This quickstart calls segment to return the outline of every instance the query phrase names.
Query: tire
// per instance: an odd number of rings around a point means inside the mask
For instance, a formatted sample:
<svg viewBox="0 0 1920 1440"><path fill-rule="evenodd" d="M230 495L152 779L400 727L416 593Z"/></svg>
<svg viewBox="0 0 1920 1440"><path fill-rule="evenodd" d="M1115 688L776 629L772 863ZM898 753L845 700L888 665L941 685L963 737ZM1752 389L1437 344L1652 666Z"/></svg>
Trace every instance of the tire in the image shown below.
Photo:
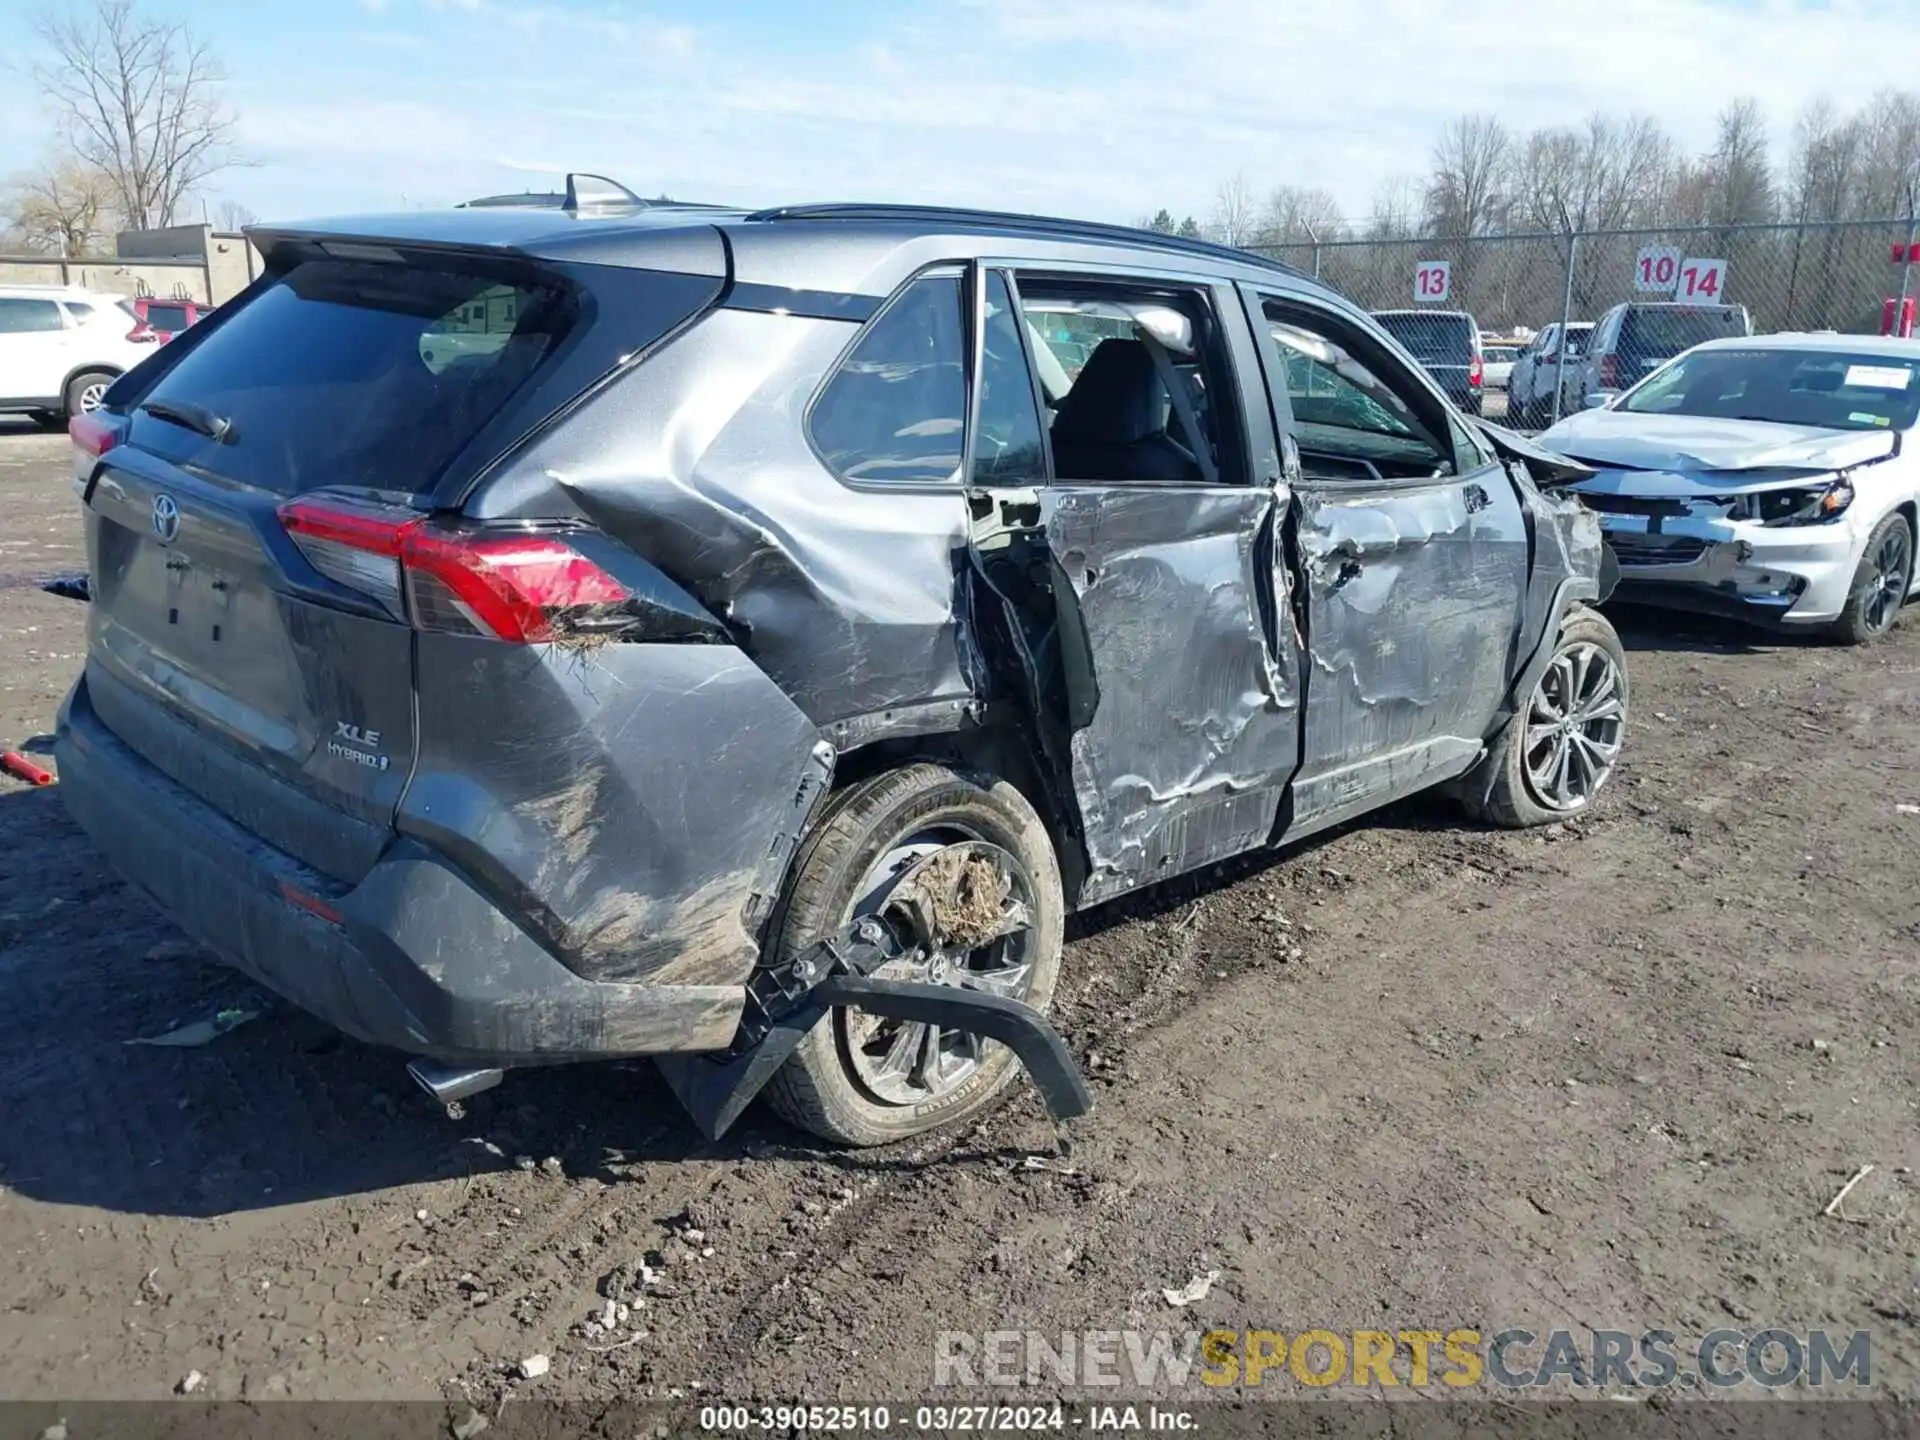
<svg viewBox="0 0 1920 1440"><path fill-rule="evenodd" d="M68 382L64 394L64 410L68 418L98 407L98 398L118 377L109 371L82 371Z"/></svg>
<svg viewBox="0 0 1920 1440"><path fill-rule="evenodd" d="M1463 785L1468 811L1481 821L1513 829L1566 821L1587 812L1615 770L1629 707L1628 672L1624 650L1611 623L1584 605L1566 615L1546 671L1481 766L1492 768L1492 787L1486 788L1487 770L1477 767ZM1570 683L1580 697L1572 724L1562 724L1558 699ZM1567 791L1556 794L1553 786L1554 756L1567 753ZM1592 663L1604 657L1613 681L1592 676ZM1484 803L1473 798L1485 792Z"/></svg>
<svg viewBox="0 0 1920 1440"><path fill-rule="evenodd" d="M1883 518L1869 535L1841 615L1831 624L1831 634L1844 642L1858 646L1887 634L1896 623L1913 578L1915 544L1911 526L1903 513L1895 512Z"/></svg>
<svg viewBox="0 0 1920 1440"><path fill-rule="evenodd" d="M995 953L1020 957L1029 968L1011 992L1043 1012L1050 1003L1058 973L1065 918L1059 866L1045 825L1018 789L1003 780L928 763L916 763L857 782L838 794L801 848L789 886L772 923L766 952L774 964L786 963L825 934L839 930L853 918L874 881L875 870L909 845L931 849L958 839L976 839L1002 848L1019 868L1031 897L1029 929L961 957L963 966ZM842 1007L814 1029L763 1092L773 1109L788 1121L832 1143L851 1147L886 1144L969 1119L983 1111L1013 1079L1019 1065L1010 1051L989 1041L967 1071L959 1061L951 1088L919 1085L923 1075L875 1078L873 1051L904 1040L907 1030Z"/></svg>

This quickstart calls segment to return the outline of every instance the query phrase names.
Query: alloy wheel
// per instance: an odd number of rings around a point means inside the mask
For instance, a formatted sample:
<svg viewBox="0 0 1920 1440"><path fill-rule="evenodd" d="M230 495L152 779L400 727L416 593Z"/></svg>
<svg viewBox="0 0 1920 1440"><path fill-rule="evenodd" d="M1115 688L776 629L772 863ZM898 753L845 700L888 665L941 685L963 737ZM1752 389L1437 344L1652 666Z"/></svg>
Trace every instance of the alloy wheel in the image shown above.
<svg viewBox="0 0 1920 1440"><path fill-rule="evenodd" d="M1890 629L1905 600L1911 577L1912 546L1908 528L1903 522L1890 526L1870 560L1875 572L1865 603L1863 617L1867 631L1877 635Z"/></svg>
<svg viewBox="0 0 1920 1440"><path fill-rule="evenodd" d="M1588 805L1611 775L1622 745L1625 715L1625 684L1618 664L1608 651L1590 642L1578 642L1556 654L1530 700L1526 723L1524 762L1530 790L1542 807L1570 813Z"/></svg>
<svg viewBox="0 0 1920 1440"><path fill-rule="evenodd" d="M863 877L849 918L878 914L902 902L902 885L910 871L944 851L954 864L937 883L973 887L967 900L999 910L998 917L984 928L998 932L976 944L943 922L947 907L937 902L931 908L937 933L920 933L918 954L889 961L873 978L950 985L1020 1000L1027 995L1034 969L1034 889L1022 866L1005 851L957 829L944 827L913 835L893 846ZM933 1023L889 1020L849 1007L835 1012L841 1049L855 1082L875 1100L899 1106L917 1106L950 1094L972 1078L992 1052L995 1042ZM922 878L935 873L929 866L919 871Z"/></svg>

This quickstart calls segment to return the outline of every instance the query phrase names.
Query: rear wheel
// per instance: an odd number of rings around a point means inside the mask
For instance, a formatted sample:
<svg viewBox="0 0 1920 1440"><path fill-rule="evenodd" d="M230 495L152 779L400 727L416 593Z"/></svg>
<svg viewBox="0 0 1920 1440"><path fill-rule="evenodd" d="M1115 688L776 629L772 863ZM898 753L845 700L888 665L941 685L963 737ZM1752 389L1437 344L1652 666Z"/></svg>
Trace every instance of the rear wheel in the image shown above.
<svg viewBox="0 0 1920 1440"><path fill-rule="evenodd" d="M99 371L86 371L75 376L68 382L64 396L65 410L69 417L98 410L104 402L105 393L117 377L109 372Z"/></svg>
<svg viewBox="0 0 1920 1440"><path fill-rule="evenodd" d="M855 784L841 794L804 846L767 950L773 963L786 963L820 938L885 907L905 871L944 848L978 841L976 849L951 851L963 871L940 877L973 904L981 898L1026 922L986 943L969 946L966 934L943 929L925 958L883 966L878 977L947 984L1009 996L1046 1010L1057 978L1064 925L1064 903L1056 858L1045 826L1019 791L1003 780L971 776L944 766L918 762ZM976 1116L1013 1078L1017 1065L1011 1052L993 1042L941 1027L884 1020L844 1006L812 1031L764 1092L773 1108L793 1123L837 1144L861 1146L891 1142Z"/></svg>
<svg viewBox="0 0 1920 1440"><path fill-rule="evenodd" d="M1852 644L1862 644L1886 634L1895 625L1913 579L1914 539L1909 521L1898 511L1883 518L1868 537L1845 607L1831 628L1836 637Z"/></svg>
<svg viewBox="0 0 1920 1440"><path fill-rule="evenodd" d="M1587 811L1613 773L1623 741L1629 694L1625 653L1610 621L1584 606L1569 613L1563 623L1552 659L1519 713L1508 726L1499 749L1481 763L1495 767L1492 786L1483 804L1469 799L1468 807L1479 819L1516 829L1571 819ZM1482 790L1469 779L1468 796Z"/></svg>

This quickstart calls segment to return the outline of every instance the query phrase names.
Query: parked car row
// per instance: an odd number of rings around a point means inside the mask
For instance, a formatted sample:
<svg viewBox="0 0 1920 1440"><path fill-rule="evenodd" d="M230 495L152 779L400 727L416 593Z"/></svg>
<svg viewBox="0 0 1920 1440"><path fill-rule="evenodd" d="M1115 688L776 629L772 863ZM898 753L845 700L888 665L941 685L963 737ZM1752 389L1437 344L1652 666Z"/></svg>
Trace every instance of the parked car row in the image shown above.
<svg viewBox="0 0 1920 1440"><path fill-rule="evenodd" d="M1619 393L1674 356L1702 341L1753 333L1747 309L1739 305L1632 302L1614 306L1597 322L1566 325L1569 343L1562 345L1560 324L1548 324L1525 346L1502 345L1481 332L1470 313L1421 309L1375 310L1374 316L1470 414L1481 414L1486 390L1505 390L1508 423L1536 429L1554 419L1554 390L1561 394L1559 413L1564 415Z"/></svg>
<svg viewBox="0 0 1920 1440"><path fill-rule="evenodd" d="M49 424L98 409L111 382L204 316L208 308L192 301L106 295L75 286L0 285L0 415L25 413Z"/></svg>
<svg viewBox="0 0 1920 1440"><path fill-rule="evenodd" d="M1569 487L1597 511L1620 568L1621 595L1801 630L1823 630L1855 644L1886 634L1916 587L1915 542L1920 516L1920 452L1911 443L1920 409L1920 341L1827 333L1708 339L1596 406L1565 417L1540 437L1542 444L1595 467L1596 475Z"/></svg>
<svg viewBox="0 0 1920 1440"><path fill-rule="evenodd" d="M1920 405L1920 346L1912 341L1826 334L1753 337L1751 315L1740 305L1630 302L1610 308L1597 322L1543 326L1504 376L1510 424L1533 429L1552 422L1556 389L1562 418L1539 437L1544 446L1594 467L1596 475L1568 487L1598 511L1620 573L1620 595L1862 642L1886 633L1919 583L1914 557L1920 530L1920 456L1905 446ZM1458 394L1469 373L1487 388L1501 383L1490 363L1466 372L1443 342L1471 321L1460 312L1388 311L1376 317L1436 379ZM1476 329L1482 353L1494 353Z"/></svg>

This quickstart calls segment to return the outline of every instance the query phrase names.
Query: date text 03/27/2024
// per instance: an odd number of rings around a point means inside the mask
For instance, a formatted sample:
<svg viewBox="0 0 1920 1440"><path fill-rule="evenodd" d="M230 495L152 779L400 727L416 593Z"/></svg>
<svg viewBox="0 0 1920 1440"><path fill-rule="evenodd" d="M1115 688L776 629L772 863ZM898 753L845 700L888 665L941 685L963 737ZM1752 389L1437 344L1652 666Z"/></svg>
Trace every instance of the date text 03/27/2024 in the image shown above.
<svg viewBox="0 0 1920 1440"><path fill-rule="evenodd" d="M934 1404L896 1411L886 1406L829 1405L825 1406L704 1406L698 1415L701 1430L711 1432L882 1432L896 1429L909 1432L1010 1434L1078 1431L1091 1434L1141 1432L1183 1433L1198 1429L1191 1411L1157 1405L1097 1404L1070 1407L1054 1403L1026 1405Z"/></svg>

